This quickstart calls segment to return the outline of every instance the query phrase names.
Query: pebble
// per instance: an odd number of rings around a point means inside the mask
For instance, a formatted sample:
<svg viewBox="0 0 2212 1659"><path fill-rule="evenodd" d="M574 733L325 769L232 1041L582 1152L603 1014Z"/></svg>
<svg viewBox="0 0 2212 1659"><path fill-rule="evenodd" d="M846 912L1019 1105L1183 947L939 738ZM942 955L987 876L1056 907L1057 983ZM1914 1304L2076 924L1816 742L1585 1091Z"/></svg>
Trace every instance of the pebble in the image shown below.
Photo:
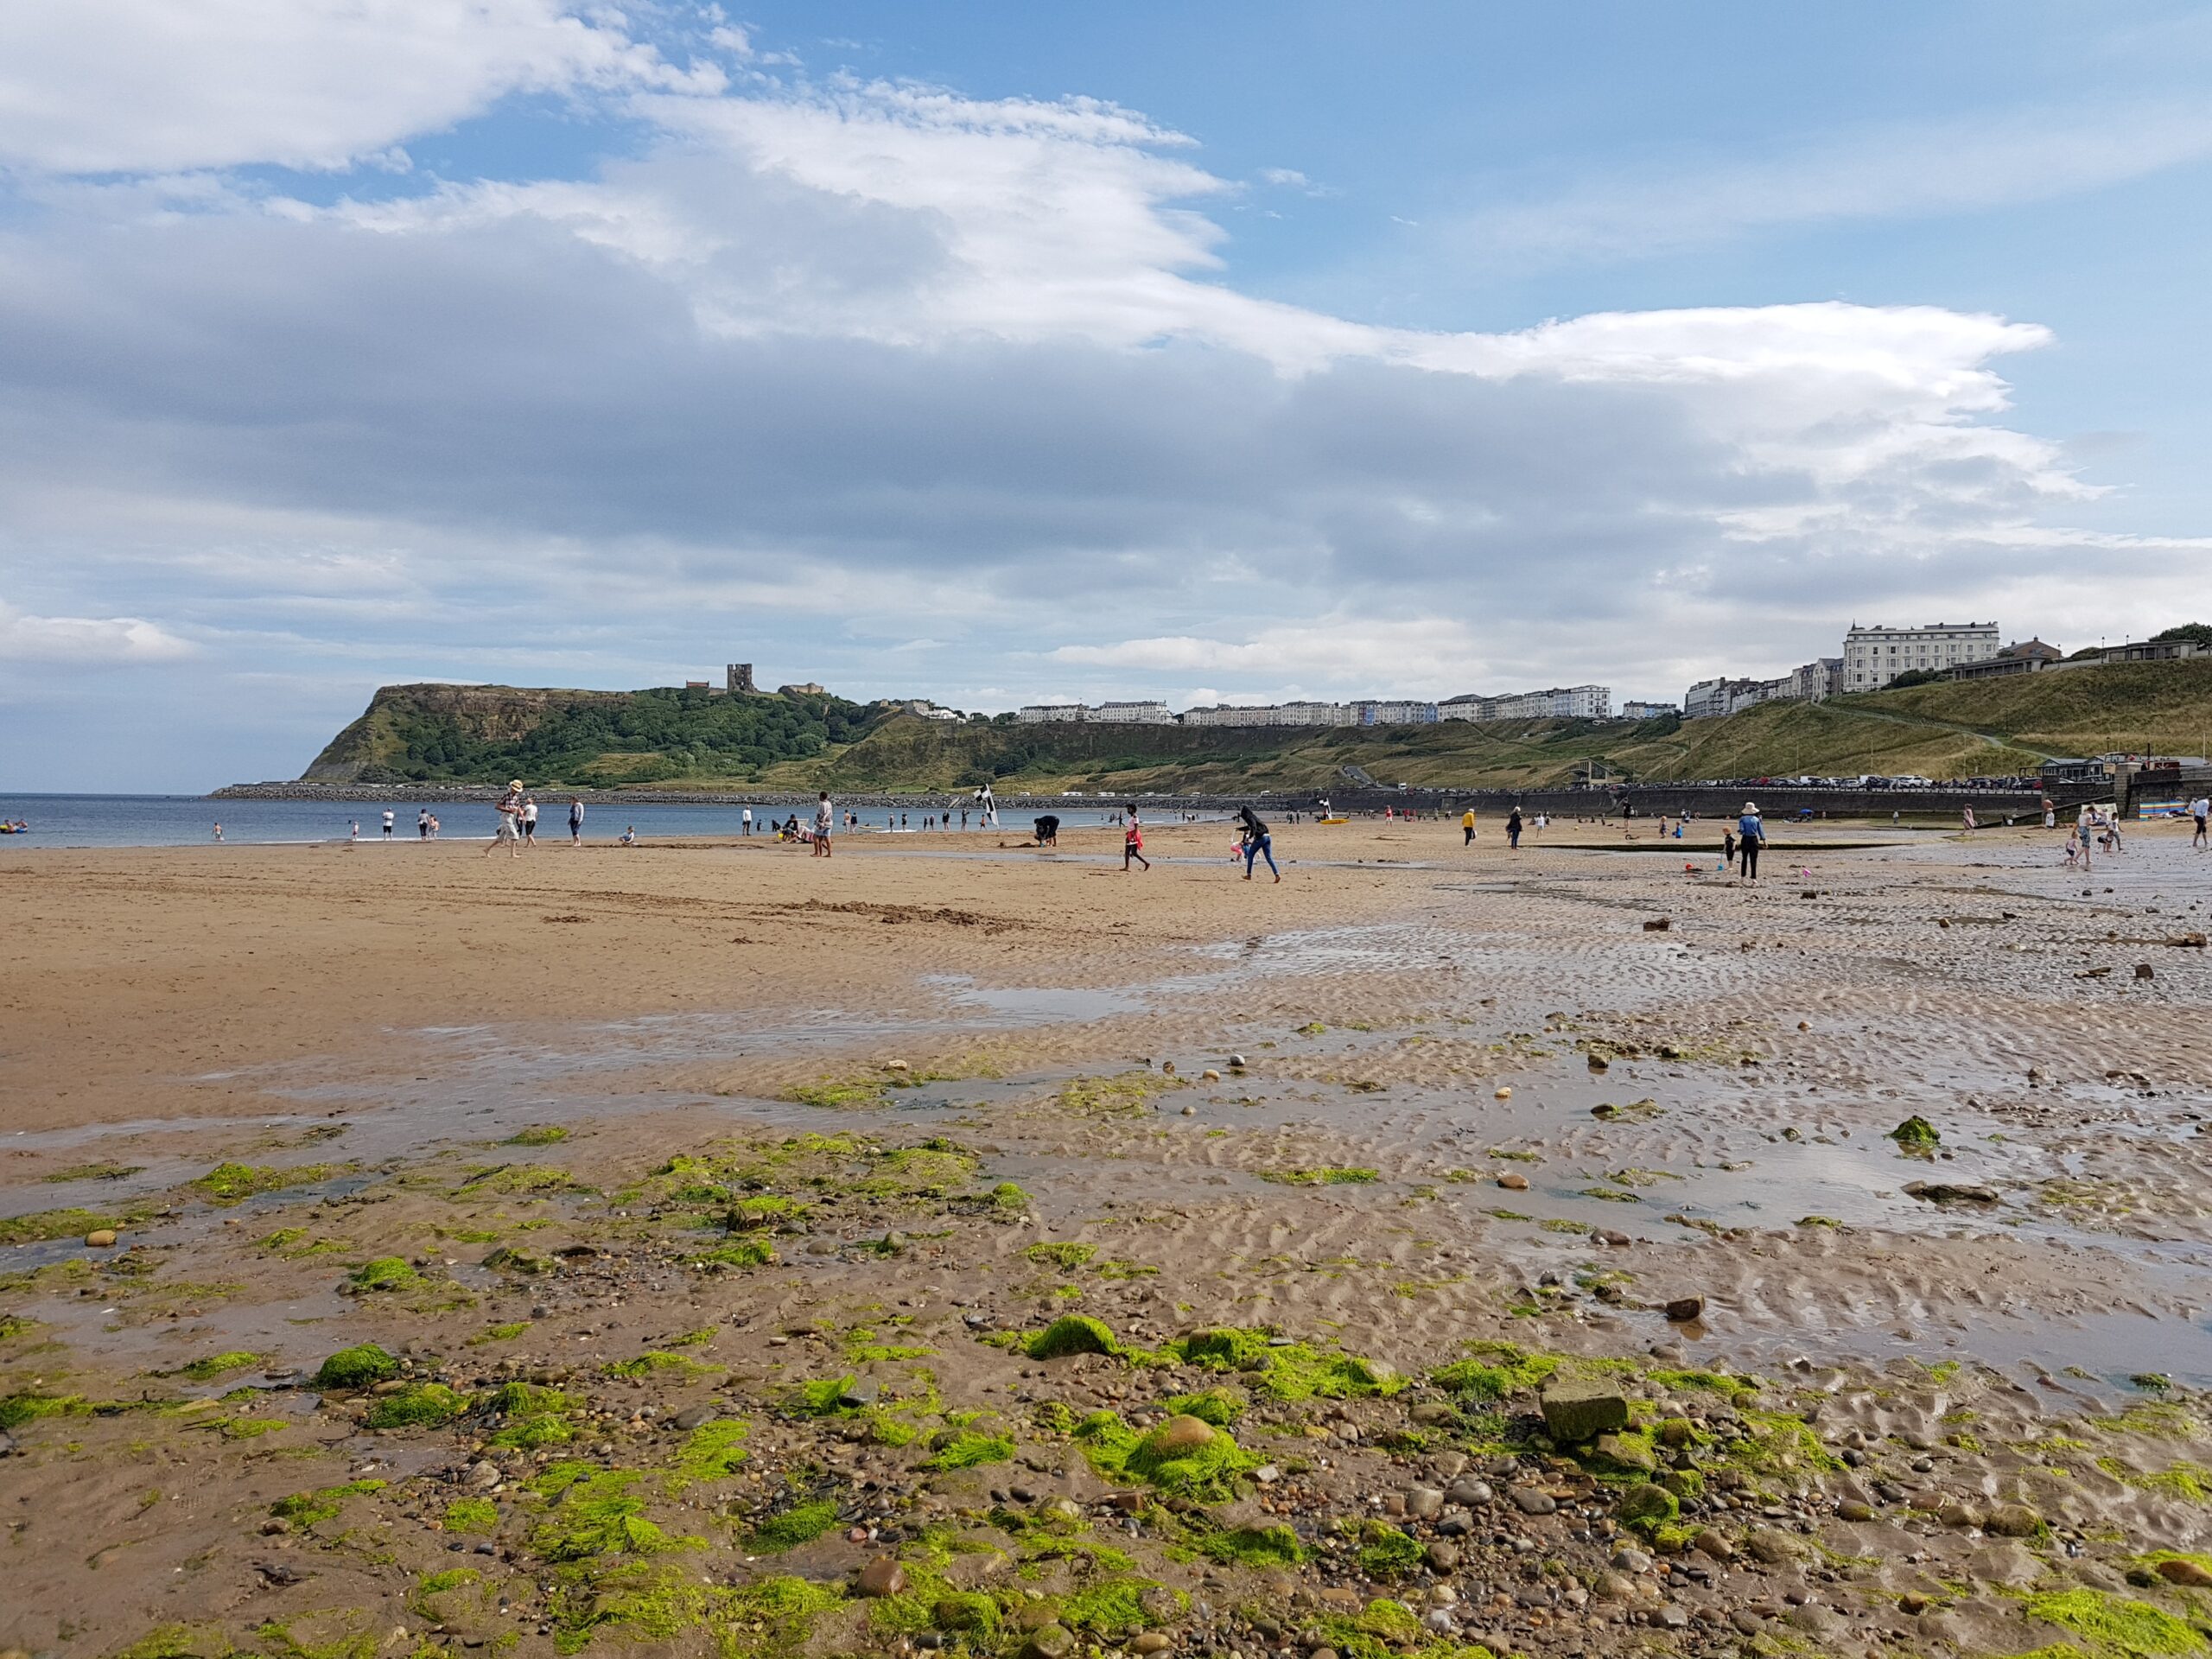
<svg viewBox="0 0 2212 1659"><path fill-rule="evenodd" d="M680 1409L672 1415L671 1421L675 1427L687 1431L697 1428L715 1421L718 1414L716 1408L710 1403L700 1403Z"/></svg>
<svg viewBox="0 0 2212 1659"><path fill-rule="evenodd" d="M1069 1659L1077 1650L1076 1637L1064 1627L1055 1623L1048 1623L1033 1632L1021 1650L1022 1659Z"/></svg>
<svg viewBox="0 0 2212 1659"><path fill-rule="evenodd" d="M1201 1082L1221 1082L1221 1073L1216 1069L1209 1068L1201 1072Z"/></svg>
<svg viewBox="0 0 2212 1659"><path fill-rule="evenodd" d="M1530 1487L1516 1486L1509 1489L1509 1497L1513 1504L1522 1512L1534 1516L1548 1515L1556 1511L1557 1503L1549 1494Z"/></svg>
<svg viewBox="0 0 2212 1659"><path fill-rule="evenodd" d="M1500 1100L1510 1099L1513 1091L1510 1086L1501 1086L1494 1090L1494 1098Z"/></svg>
<svg viewBox="0 0 2212 1659"><path fill-rule="evenodd" d="M1700 1319L1705 1309L1705 1302L1702 1296L1692 1295L1671 1300L1665 1304L1664 1311L1667 1319L1675 1323L1689 1323Z"/></svg>
<svg viewBox="0 0 2212 1659"><path fill-rule="evenodd" d="M1146 1437L1149 1451L1155 1452L1178 1452L1197 1449L1211 1444L1216 1438L1216 1431L1200 1419L1186 1414L1178 1414L1168 1419Z"/></svg>
<svg viewBox="0 0 2212 1659"><path fill-rule="evenodd" d="M1623 1573L1639 1575L1649 1573L1654 1566L1654 1558L1644 1551L1630 1547L1625 1547L1615 1552L1611 1560L1611 1567Z"/></svg>
<svg viewBox="0 0 2212 1659"><path fill-rule="evenodd" d="M2158 1562L2155 1570L2158 1576L2169 1583L2192 1587L2212 1587L2212 1573L2192 1560L2176 1558Z"/></svg>
<svg viewBox="0 0 2212 1659"><path fill-rule="evenodd" d="M84 1243L89 1248L104 1249L114 1246L118 1241L117 1232L111 1229L96 1229L85 1235Z"/></svg>
<svg viewBox="0 0 2212 1659"><path fill-rule="evenodd" d="M1482 1480L1468 1477L1453 1479L1444 1493L1448 1503L1471 1508L1484 1506L1492 1502L1494 1495L1491 1487Z"/></svg>
<svg viewBox="0 0 2212 1659"><path fill-rule="evenodd" d="M1403 1495L1404 1514L1417 1519L1433 1519L1441 1514L1445 1502L1445 1492L1433 1487L1416 1486L1408 1490Z"/></svg>
<svg viewBox="0 0 2212 1659"><path fill-rule="evenodd" d="M1458 1568L1462 1558L1460 1547L1449 1542L1437 1541L1427 1545L1426 1556L1428 1566L1437 1573L1449 1573Z"/></svg>
<svg viewBox="0 0 2212 1659"><path fill-rule="evenodd" d="M902 1566L893 1557L879 1556L868 1561L860 1571L855 1580L855 1592L863 1598L876 1599L894 1598L905 1592L908 1580Z"/></svg>
<svg viewBox="0 0 2212 1659"><path fill-rule="evenodd" d="M1509 1171L1499 1174L1496 1179L1496 1186L1504 1190L1516 1192L1525 1192L1529 1190L1530 1184L1527 1177L1516 1172Z"/></svg>
<svg viewBox="0 0 2212 1659"><path fill-rule="evenodd" d="M1164 1652L1173 1645L1171 1638L1164 1633L1156 1631L1146 1631L1136 1636L1128 1644L1130 1651L1141 1655L1151 1655Z"/></svg>
<svg viewBox="0 0 2212 1659"><path fill-rule="evenodd" d="M1706 1529L1697 1533L1692 1541L1694 1549L1714 1560L1724 1560L1730 1559L1734 1554L1734 1548L1728 1539L1715 1529Z"/></svg>

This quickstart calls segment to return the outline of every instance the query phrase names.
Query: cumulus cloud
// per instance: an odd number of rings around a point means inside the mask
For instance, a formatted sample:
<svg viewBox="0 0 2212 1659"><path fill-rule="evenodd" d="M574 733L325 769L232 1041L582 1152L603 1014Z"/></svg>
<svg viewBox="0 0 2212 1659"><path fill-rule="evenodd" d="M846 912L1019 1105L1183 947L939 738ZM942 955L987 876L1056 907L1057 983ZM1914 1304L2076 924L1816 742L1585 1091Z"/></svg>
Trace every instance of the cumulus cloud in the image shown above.
<svg viewBox="0 0 2212 1659"><path fill-rule="evenodd" d="M258 163L334 168L474 115L508 93L655 86L714 92L726 82L713 63L678 68L628 35L614 13L549 0L70 0L70 3L0 6L0 166L43 173L163 172Z"/></svg>
<svg viewBox="0 0 2212 1659"><path fill-rule="evenodd" d="M0 601L0 660L43 664L103 664L165 661L190 654L191 646L153 622L128 617L96 618L34 615Z"/></svg>
<svg viewBox="0 0 2212 1659"><path fill-rule="evenodd" d="M341 660L364 677L664 682L745 657L858 692L931 693L988 677L1009 702L1206 683L1207 696L1448 692L1598 679L1653 690L1737 662L1748 636L1781 667L1827 647L1851 611L2046 606L2074 580L2069 513L2095 503L2063 447L2008 424L2004 359L2049 340L2034 323L1929 307L1808 303L1599 314L1487 334L1386 328L1239 292L1210 207L1229 194L1180 135L1097 100L982 100L890 82L771 83L707 97L658 90L659 59L530 58L539 78L598 78L644 138L583 178L452 181L336 201L215 188L190 200L96 185L0 223L0 534L86 616L145 607L264 673ZM308 159L393 141L428 116L393 116L295 151ZM2158 562L2169 550L2101 547L2096 582Z"/></svg>

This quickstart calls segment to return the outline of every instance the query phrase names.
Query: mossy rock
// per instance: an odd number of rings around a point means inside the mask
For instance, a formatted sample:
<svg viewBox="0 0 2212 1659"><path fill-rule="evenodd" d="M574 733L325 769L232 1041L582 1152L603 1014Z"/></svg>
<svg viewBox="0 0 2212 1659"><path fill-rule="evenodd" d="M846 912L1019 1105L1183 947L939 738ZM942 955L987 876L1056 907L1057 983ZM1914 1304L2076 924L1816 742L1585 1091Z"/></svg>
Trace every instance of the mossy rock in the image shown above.
<svg viewBox="0 0 2212 1659"><path fill-rule="evenodd" d="M441 1382L414 1383L377 1400L365 1421L369 1428L441 1426L467 1411L470 1402L469 1397Z"/></svg>
<svg viewBox="0 0 2212 1659"><path fill-rule="evenodd" d="M399 1367L397 1359L375 1343L365 1343L332 1353L322 1363L314 1379L316 1386L327 1389L359 1390L397 1376Z"/></svg>
<svg viewBox="0 0 2212 1659"><path fill-rule="evenodd" d="M388 1256L372 1260L354 1269L349 1276L350 1282L361 1290L391 1292L408 1288L420 1283L420 1276L413 1267L402 1257Z"/></svg>
<svg viewBox="0 0 2212 1659"><path fill-rule="evenodd" d="M1624 1489L1618 1508L1620 1519L1630 1526L1645 1529L1679 1518L1681 1506L1675 1494L1651 1482L1639 1482Z"/></svg>
<svg viewBox="0 0 2212 1659"><path fill-rule="evenodd" d="M1071 1314L1060 1317L1031 1339L1027 1351L1032 1358L1050 1359L1085 1353L1112 1355L1120 1351L1120 1345L1110 1329L1101 1320L1087 1315Z"/></svg>

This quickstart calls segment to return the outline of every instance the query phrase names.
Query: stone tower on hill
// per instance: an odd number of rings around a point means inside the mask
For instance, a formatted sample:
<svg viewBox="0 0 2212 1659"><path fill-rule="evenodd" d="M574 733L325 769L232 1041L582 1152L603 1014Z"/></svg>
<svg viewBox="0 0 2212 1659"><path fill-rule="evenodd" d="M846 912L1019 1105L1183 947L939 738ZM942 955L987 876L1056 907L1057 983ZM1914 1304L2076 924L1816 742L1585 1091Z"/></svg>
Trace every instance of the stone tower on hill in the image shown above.
<svg viewBox="0 0 2212 1659"><path fill-rule="evenodd" d="M731 664L727 665L727 690L729 695L756 693L752 664Z"/></svg>

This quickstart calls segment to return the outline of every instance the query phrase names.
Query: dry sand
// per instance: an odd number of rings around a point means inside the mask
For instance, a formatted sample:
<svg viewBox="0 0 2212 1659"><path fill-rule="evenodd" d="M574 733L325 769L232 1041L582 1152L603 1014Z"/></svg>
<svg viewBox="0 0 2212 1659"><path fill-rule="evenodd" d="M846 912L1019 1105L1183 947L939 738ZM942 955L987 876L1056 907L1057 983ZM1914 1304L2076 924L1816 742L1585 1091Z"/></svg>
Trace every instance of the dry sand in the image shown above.
<svg viewBox="0 0 2212 1659"><path fill-rule="evenodd" d="M1713 874L1715 855L1568 824L1509 855L1496 825L1277 826L1285 882L1238 880L1221 826L1148 830L1154 871L1122 874L1117 830L1071 828L1057 856L969 836L849 838L829 861L766 842L537 849L518 861L460 843L0 855L0 913L16 963L0 1045L1 1389L12 1425L10 1571L0 1643L61 1653L376 1652L658 1643L675 1652L1017 1650L1025 1617L1110 1648L1150 1630L1180 1651L1454 1646L1572 1653L1794 1640L1826 1651L2100 1651L2123 1597L2193 1640L2194 1580L2150 1554L2204 1548L2212 1487L2204 1122L2212 1106L2206 922L2212 861L2163 826L2074 877L2041 831L1948 836L1783 829L1756 887ZM1409 1389L1338 1380L1315 1400L1249 1370L1237 1438L1272 1467L1136 1503L1069 1424L1108 1405L1140 1427L1217 1373L1156 1358L1027 1358L1020 1338L1077 1311L1147 1355L1198 1329L1236 1326L1385 1363ZM1528 1381L1556 1363L1693 1424L1681 1459L1707 1475L1680 1524L1624 1530L1626 1464L1546 1442ZM326 1355L372 1340L408 1364L379 1396L311 1383ZM687 1405L747 1423L743 1467L701 1474L704 1430L667 1425ZM1423 1379L1491 1342L1516 1344L1498 1400ZM454 1387L451 1421L385 1425L413 1377ZM563 1390L559 1438L518 1427L517 1376ZM875 1556L902 1556L908 1593L866 1605L847 1589ZM783 1553L770 1519L825 1503L837 1524ZM815 1414L797 1390L852 1376L881 1397ZM735 1230L723 1227L747 1193L806 1205ZM348 1275L397 1256L416 1281L363 1294ZM1914 1115L1942 1135L1924 1158L1885 1137ZM1394 1570L1384 1523L1429 1555ZM1908 1182L1986 1190L1988 1198L1911 1197ZM629 1516L579 1544L568 1519ZM1254 1528L1296 1533L1270 1562Z"/></svg>

